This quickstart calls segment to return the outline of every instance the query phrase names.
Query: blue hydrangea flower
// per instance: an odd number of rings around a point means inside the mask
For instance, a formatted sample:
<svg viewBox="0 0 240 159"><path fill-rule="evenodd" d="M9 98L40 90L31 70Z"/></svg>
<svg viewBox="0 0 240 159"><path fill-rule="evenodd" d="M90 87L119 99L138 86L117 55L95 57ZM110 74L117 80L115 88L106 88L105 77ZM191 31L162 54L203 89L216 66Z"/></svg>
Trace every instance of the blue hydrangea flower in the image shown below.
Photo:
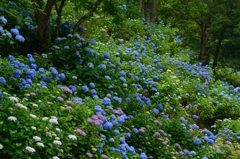
<svg viewBox="0 0 240 159"><path fill-rule="evenodd" d="M15 60L14 56L10 55L9 54L8 59L11 63L12 62Z"/></svg>
<svg viewBox="0 0 240 159"><path fill-rule="evenodd" d="M60 73L58 76L58 81L60 82L64 81L66 77L64 73Z"/></svg>
<svg viewBox="0 0 240 159"><path fill-rule="evenodd" d="M106 98L103 98L102 103L104 106L109 106L111 102L109 98L108 97L104 97Z"/></svg>
<svg viewBox="0 0 240 159"><path fill-rule="evenodd" d="M92 95L97 95L97 91L94 89L93 89L90 91Z"/></svg>
<svg viewBox="0 0 240 159"><path fill-rule="evenodd" d="M22 74L22 73L19 69L15 69L17 70L14 70L13 75L14 78L20 78Z"/></svg>
<svg viewBox="0 0 240 159"><path fill-rule="evenodd" d="M202 143L200 139L199 138L195 138L194 140L194 144L199 145Z"/></svg>
<svg viewBox="0 0 240 159"><path fill-rule="evenodd" d="M35 59L33 57L29 57L28 59L30 63L34 63L35 61Z"/></svg>
<svg viewBox="0 0 240 159"><path fill-rule="evenodd" d="M3 28L4 27L0 26L0 34L3 34L4 32ZM1 40L2 40L2 39L1 38Z"/></svg>
<svg viewBox="0 0 240 159"><path fill-rule="evenodd" d="M16 40L20 42L24 42L25 40L25 38L21 35L17 35L15 38Z"/></svg>
<svg viewBox="0 0 240 159"><path fill-rule="evenodd" d="M82 98L78 97L74 97L76 98L73 98L73 101L77 103L82 102Z"/></svg>
<svg viewBox="0 0 240 159"><path fill-rule="evenodd" d="M158 104L157 107L158 110L161 111L163 110L163 105L162 104Z"/></svg>
<svg viewBox="0 0 240 159"><path fill-rule="evenodd" d="M14 34L15 34L15 36L19 35L19 33L18 29L14 28L9 30Z"/></svg>
<svg viewBox="0 0 240 159"><path fill-rule="evenodd" d="M102 56L103 58L108 59L110 58L110 55L108 53L104 53Z"/></svg>
<svg viewBox="0 0 240 159"><path fill-rule="evenodd" d="M112 120L116 119L116 116L113 114L111 114L110 117Z"/></svg>
<svg viewBox="0 0 240 159"><path fill-rule="evenodd" d="M82 86L82 91L86 93L87 91L88 93L88 87L86 86Z"/></svg>
<svg viewBox="0 0 240 159"><path fill-rule="evenodd" d="M76 91L76 87L72 85L69 85L69 88L72 92L73 95Z"/></svg>
<svg viewBox="0 0 240 159"><path fill-rule="evenodd" d="M126 75L125 71L122 70L118 73L120 73L120 76L126 76Z"/></svg>
<svg viewBox="0 0 240 159"><path fill-rule="evenodd" d="M0 97L1 99L3 95L1 91L0 92Z"/></svg>
<svg viewBox="0 0 240 159"><path fill-rule="evenodd" d="M93 68L94 68L93 62L92 64L91 62L87 64L88 67L92 69Z"/></svg>
<svg viewBox="0 0 240 159"><path fill-rule="evenodd" d="M113 126L114 125L110 122L105 122L103 125L103 129L107 130L111 130Z"/></svg>
<svg viewBox="0 0 240 159"><path fill-rule="evenodd" d="M95 88L95 84L91 82L92 83L89 83L90 88L94 89Z"/></svg>
<svg viewBox="0 0 240 159"><path fill-rule="evenodd" d="M31 64L31 68L36 70L37 69L37 65L35 64Z"/></svg>
<svg viewBox="0 0 240 159"><path fill-rule="evenodd" d="M115 135L119 135L120 134L119 130L115 129L114 132Z"/></svg>
<svg viewBox="0 0 240 159"><path fill-rule="evenodd" d="M47 87L47 85L44 81L40 81L40 85L46 87Z"/></svg>
<svg viewBox="0 0 240 159"><path fill-rule="evenodd" d="M194 119L198 119L198 116L194 114L193 117Z"/></svg>
<svg viewBox="0 0 240 159"><path fill-rule="evenodd" d="M129 133L125 133L125 136L128 138L132 137L131 136L131 134Z"/></svg>
<svg viewBox="0 0 240 159"><path fill-rule="evenodd" d="M106 65L105 64L101 64L97 67L101 70L102 70L106 69Z"/></svg>
<svg viewBox="0 0 240 159"><path fill-rule="evenodd" d="M132 131L136 134L140 133L139 132L137 128L133 128Z"/></svg>
<svg viewBox="0 0 240 159"><path fill-rule="evenodd" d="M114 96L113 99L119 103L117 104L121 104L122 100L122 99L116 96Z"/></svg>
<svg viewBox="0 0 240 159"><path fill-rule="evenodd" d="M128 97L125 99L127 103L128 103L132 100Z"/></svg>
<svg viewBox="0 0 240 159"><path fill-rule="evenodd" d="M6 24L7 23L7 19L3 16L0 16L0 19L1 23Z"/></svg>
<svg viewBox="0 0 240 159"><path fill-rule="evenodd" d="M49 71L50 70L52 74L53 79L54 78L57 77L58 73L58 72L54 67L50 67Z"/></svg>
<svg viewBox="0 0 240 159"><path fill-rule="evenodd" d="M110 142L114 142L115 141L114 138L110 138L109 140Z"/></svg>
<svg viewBox="0 0 240 159"><path fill-rule="evenodd" d="M36 75L36 73L34 69L29 69L28 71L27 69L26 76L27 80L29 77L29 79L33 79Z"/></svg>
<svg viewBox="0 0 240 159"><path fill-rule="evenodd" d="M125 122L126 116L127 115L122 115L118 117L118 122L121 124Z"/></svg>
<svg viewBox="0 0 240 159"><path fill-rule="evenodd" d="M181 117L180 120L182 123L187 124L189 122L183 117Z"/></svg>
<svg viewBox="0 0 240 159"><path fill-rule="evenodd" d="M99 96L95 94L91 96L95 99L99 98Z"/></svg>
<svg viewBox="0 0 240 159"><path fill-rule="evenodd" d="M148 159L147 155L143 152L140 154L140 159Z"/></svg>
<svg viewBox="0 0 240 159"><path fill-rule="evenodd" d="M8 38L12 38L12 34L9 32L7 32L6 35Z"/></svg>
<svg viewBox="0 0 240 159"><path fill-rule="evenodd" d="M124 77L120 77L120 81L124 83L126 83L126 79Z"/></svg>
<svg viewBox="0 0 240 159"><path fill-rule="evenodd" d="M156 114L156 116L159 112L159 110L155 108L153 110L154 114Z"/></svg>
<svg viewBox="0 0 240 159"><path fill-rule="evenodd" d="M125 144L126 142L124 137L122 137L121 136L120 141L121 144Z"/></svg>

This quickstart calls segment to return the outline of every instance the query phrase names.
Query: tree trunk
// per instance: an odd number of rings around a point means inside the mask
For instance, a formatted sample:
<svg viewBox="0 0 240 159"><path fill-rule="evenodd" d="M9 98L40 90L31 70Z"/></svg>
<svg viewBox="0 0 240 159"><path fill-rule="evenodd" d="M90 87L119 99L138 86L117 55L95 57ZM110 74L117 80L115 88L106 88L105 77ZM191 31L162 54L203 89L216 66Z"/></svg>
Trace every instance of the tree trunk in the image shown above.
<svg viewBox="0 0 240 159"><path fill-rule="evenodd" d="M142 0L140 0L139 3L139 10L141 13L143 8L143 4Z"/></svg>
<svg viewBox="0 0 240 159"><path fill-rule="evenodd" d="M212 68L215 69L217 65L218 61L219 54L221 46L222 43L225 30L224 31L225 27L224 25L219 36L218 41L216 46L216 50L215 51L213 64Z"/></svg>
<svg viewBox="0 0 240 159"><path fill-rule="evenodd" d="M56 10L57 14L57 24L56 29L55 38L59 37L59 33L61 20L63 5L64 7L65 0L62 0L61 4L60 5L58 9L57 4L56 2L55 5Z"/></svg>
<svg viewBox="0 0 240 159"><path fill-rule="evenodd" d="M144 2L144 16L146 20L146 22L150 22L150 0L146 0L148 1Z"/></svg>
<svg viewBox="0 0 240 159"><path fill-rule="evenodd" d="M152 4L151 17L150 23L155 23L157 16L157 1L156 0L152 0Z"/></svg>
<svg viewBox="0 0 240 159"><path fill-rule="evenodd" d="M44 13L42 13L38 11L35 13L35 17L37 25L38 26L36 31L38 34L42 34L48 22L52 9L53 6L56 2L56 0L48 0L44 10ZM34 2L38 4L39 6L38 8L41 9L41 8L39 8L40 6L41 7L40 2L41 4L40 0L32 0L32 2Z"/></svg>
<svg viewBox="0 0 240 159"><path fill-rule="evenodd" d="M78 27L79 29L80 24L84 22L91 14L94 14L92 13L96 10L103 0L98 0L90 11L81 18L78 20L73 29L72 35L75 35L76 34Z"/></svg>

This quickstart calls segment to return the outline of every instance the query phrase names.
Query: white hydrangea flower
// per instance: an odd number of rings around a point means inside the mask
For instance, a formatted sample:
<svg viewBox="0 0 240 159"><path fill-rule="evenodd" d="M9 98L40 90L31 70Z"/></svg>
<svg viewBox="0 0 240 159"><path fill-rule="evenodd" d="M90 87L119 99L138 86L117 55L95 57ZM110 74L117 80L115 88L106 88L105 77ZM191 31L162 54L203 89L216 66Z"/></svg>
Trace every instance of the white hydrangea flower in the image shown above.
<svg viewBox="0 0 240 159"><path fill-rule="evenodd" d="M46 121L46 120L50 119L47 117L43 117L42 120Z"/></svg>
<svg viewBox="0 0 240 159"><path fill-rule="evenodd" d="M77 79L77 76L72 76L72 79Z"/></svg>
<svg viewBox="0 0 240 159"><path fill-rule="evenodd" d="M1 143L0 146L0 150L4 148L4 147Z"/></svg>
<svg viewBox="0 0 240 159"><path fill-rule="evenodd" d="M28 146L27 145L26 150L32 153L36 152L37 151L33 148Z"/></svg>
<svg viewBox="0 0 240 159"><path fill-rule="evenodd" d="M57 156L55 156L51 159L61 159Z"/></svg>
<svg viewBox="0 0 240 159"><path fill-rule="evenodd" d="M32 114L30 114L30 117L35 118L36 118L36 115Z"/></svg>
<svg viewBox="0 0 240 159"><path fill-rule="evenodd" d="M35 126L31 126L32 131L33 130L36 130L36 127Z"/></svg>
<svg viewBox="0 0 240 159"><path fill-rule="evenodd" d="M53 144L59 145L62 145L61 141L55 140L54 139Z"/></svg>
<svg viewBox="0 0 240 159"><path fill-rule="evenodd" d="M18 98L12 96L8 98L13 102L17 102L16 103L19 101Z"/></svg>
<svg viewBox="0 0 240 159"><path fill-rule="evenodd" d="M52 137L52 134L50 132L46 132L46 134L47 136Z"/></svg>
<svg viewBox="0 0 240 159"><path fill-rule="evenodd" d="M37 142L37 145L41 147L44 147L44 144L40 142Z"/></svg>
<svg viewBox="0 0 240 159"><path fill-rule="evenodd" d="M15 122L17 119L17 118L13 116L9 116L8 119L8 120L13 121Z"/></svg>
<svg viewBox="0 0 240 159"><path fill-rule="evenodd" d="M58 128L56 128L56 131L60 132L61 130Z"/></svg>
<svg viewBox="0 0 240 159"><path fill-rule="evenodd" d="M27 110L28 108L22 104L20 103L16 103L15 106L16 106L23 109Z"/></svg>
<svg viewBox="0 0 240 159"><path fill-rule="evenodd" d="M58 124L58 123L57 119L50 119L49 122L53 124Z"/></svg>
<svg viewBox="0 0 240 159"><path fill-rule="evenodd" d="M55 137L55 140L60 140L60 138L59 137Z"/></svg>
<svg viewBox="0 0 240 159"><path fill-rule="evenodd" d="M68 135L69 138L73 140L77 140L77 137L74 135Z"/></svg>
<svg viewBox="0 0 240 159"><path fill-rule="evenodd" d="M34 103L31 105L34 107L38 107L38 105Z"/></svg>
<svg viewBox="0 0 240 159"><path fill-rule="evenodd" d="M39 136L35 136L32 138L36 141L41 141L41 138Z"/></svg>

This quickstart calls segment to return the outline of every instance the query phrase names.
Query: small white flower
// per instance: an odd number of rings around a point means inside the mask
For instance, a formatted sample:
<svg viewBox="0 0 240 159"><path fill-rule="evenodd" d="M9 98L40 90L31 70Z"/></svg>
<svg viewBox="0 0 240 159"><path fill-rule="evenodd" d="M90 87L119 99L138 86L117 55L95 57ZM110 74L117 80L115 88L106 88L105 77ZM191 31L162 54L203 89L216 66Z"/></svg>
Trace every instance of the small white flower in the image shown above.
<svg viewBox="0 0 240 159"><path fill-rule="evenodd" d="M61 159L57 156L55 156L51 159Z"/></svg>
<svg viewBox="0 0 240 159"><path fill-rule="evenodd" d="M0 150L4 148L4 147L1 143L0 146Z"/></svg>
<svg viewBox="0 0 240 159"><path fill-rule="evenodd" d="M15 122L17 119L17 118L13 116L9 116L8 119L8 120L13 121Z"/></svg>
<svg viewBox="0 0 240 159"><path fill-rule="evenodd" d="M36 141L41 141L41 138L37 136L35 136L32 138Z"/></svg>
<svg viewBox="0 0 240 159"><path fill-rule="evenodd" d="M43 117L42 120L46 121L46 120L50 119L47 117Z"/></svg>
<svg viewBox="0 0 240 159"><path fill-rule="evenodd" d="M55 116L51 116L51 119L56 119L57 121L57 117Z"/></svg>
<svg viewBox="0 0 240 159"><path fill-rule="evenodd" d="M18 98L14 97L9 97L9 98L12 102L16 102L17 103L19 101Z"/></svg>
<svg viewBox="0 0 240 159"><path fill-rule="evenodd" d="M36 130L36 127L35 126L31 126L32 131L33 130Z"/></svg>
<svg viewBox="0 0 240 159"><path fill-rule="evenodd" d="M58 128L56 128L56 131L60 132L61 130Z"/></svg>
<svg viewBox="0 0 240 159"><path fill-rule="evenodd" d="M74 135L68 135L69 138L73 140L77 140L77 137Z"/></svg>
<svg viewBox="0 0 240 159"><path fill-rule="evenodd" d="M51 135L56 137L57 135L55 133L51 133L53 134Z"/></svg>
<svg viewBox="0 0 240 159"><path fill-rule="evenodd" d="M41 147L44 147L44 144L40 142L37 142L37 145Z"/></svg>
<svg viewBox="0 0 240 159"><path fill-rule="evenodd" d="M36 152L37 151L33 148L28 146L27 145L26 150L32 153Z"/></svg>
<svg viewBox="0 0 240 159"><path fill-rule="evenodd" d="M36 118L36 115L32 114L29 115L33 118Z"/></svg>
<svg viewBox="0 0 240 159"><path fill-rule="evenodd" d="M50 132L46 132L46 134L47 136L52 137L52 134Z"/></svg>
<svg viewBox="0 0 240 159"><path fill-rule="evenodd" d="M62 145L61 141L55 140L54 139L53 144L59 145Z"/></svg>
<svg viewBox="0 0 240 159"><path fill-rule="evenodd" d="M22 104L20 103L16 103L15 106L16 106L23 109L27 110L28 108Z"/></svg>
<svg viewBox="0 0 240 159"><path fill-rule="evenodd" d="M34 103L31 105L34 107L38 107L38 105Z"/></svg>
<svg viewBox="0 0 240 159"><path fill-rule="evenodd" d="M77 76L72 76L72 79L77 79Z"/></svg>
<svg viewBox="0 0 240 159"><path fill-rule="evenodd" d="M60 138L59 137L55 137L55 140L60 140Z"/></svg>
<svg viewBox="0 0 240 159"><path fill-rule="evenodd" d="M58 123L57 119L50 119L49 122L54 124L58 124Z"/></svg>

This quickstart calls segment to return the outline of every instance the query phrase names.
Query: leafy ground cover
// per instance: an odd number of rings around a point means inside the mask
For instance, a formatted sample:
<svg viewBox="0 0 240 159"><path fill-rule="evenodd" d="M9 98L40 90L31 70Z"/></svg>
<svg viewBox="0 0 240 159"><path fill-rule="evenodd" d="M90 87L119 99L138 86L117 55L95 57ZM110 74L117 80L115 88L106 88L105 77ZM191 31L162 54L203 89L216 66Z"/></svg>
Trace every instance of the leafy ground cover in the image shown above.
<svg viewBox="0 0 240 159"><path fill-rule="evenodd" d="M130 31L126 33L119 31L126 38L120 39L118 34L108 36L107 29L102 28L98 30L87 39L77 34L73 36L70 34L71 28L63 24L63 29L66 36L58 37L51 46L48 54L26 53L26 56L14 56L15 52L8 52L8 57L1 57L0 69L0 158L51 158L55 159L60 158L139 158L143 159L152 158L231 158L236 159L240 154L239 144L240 138L240 127L238 118L240 113L240 87L235 87L223 81L215 79L211 65L204 65L190 62L195 55L191 51L180 46L181 40L176 37L176 29L172 29L162 23L149 26L142 20L128 20L126 23ZM35 26L28 23L21 27L15 26L9 28L7 20L4 16L0 16L0 35L2 44L9 45L21 45L29 40L28 34L22 35L23 27ZM134 32L133 36L128 35Z"/></svg>

